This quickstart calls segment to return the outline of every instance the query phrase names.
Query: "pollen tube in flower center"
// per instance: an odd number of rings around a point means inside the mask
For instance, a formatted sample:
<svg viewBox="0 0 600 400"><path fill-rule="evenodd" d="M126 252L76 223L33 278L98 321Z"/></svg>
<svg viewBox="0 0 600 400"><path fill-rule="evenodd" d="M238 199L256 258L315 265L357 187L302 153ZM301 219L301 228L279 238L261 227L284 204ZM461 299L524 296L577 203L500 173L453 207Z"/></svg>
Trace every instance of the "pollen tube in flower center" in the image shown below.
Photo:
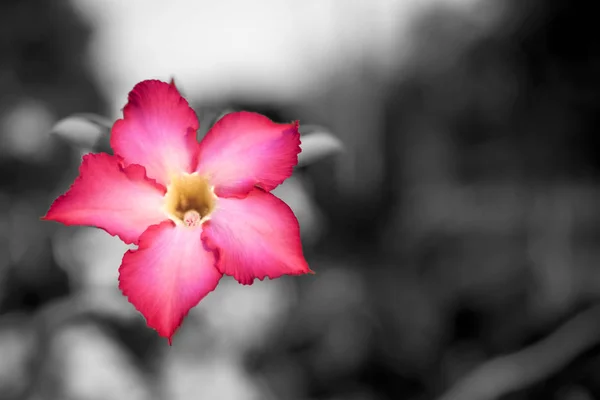
<svg viewBox="0 0 600 400"><path fill-rule="evenodd" d="M167 188L167 192L165 196L165 211L170 219L176 223L191 227L198 226L208 219L216 204L216 197L207 179L195 173L173 177Z"/></svg>

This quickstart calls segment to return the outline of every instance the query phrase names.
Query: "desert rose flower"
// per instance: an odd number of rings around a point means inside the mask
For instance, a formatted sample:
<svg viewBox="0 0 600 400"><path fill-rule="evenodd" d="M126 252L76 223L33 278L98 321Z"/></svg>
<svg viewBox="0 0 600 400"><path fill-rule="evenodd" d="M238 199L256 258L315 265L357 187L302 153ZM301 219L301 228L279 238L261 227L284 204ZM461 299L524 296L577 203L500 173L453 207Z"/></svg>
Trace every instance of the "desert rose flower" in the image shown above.
<svg viewBox="0 0 600 400"><path fill-rule="evenodd" d="M54 202L44 219L60 222L66 225L83 225L99 227L127 243L139 245L137 249L126 252L119 270L119 286L125 296L145 317L148 325L170 341L191 308L215 288L223 274L233 276L240 284L251 284L256 279L311 273L302 252L298 221L288 206L270 192L291 175L300 151L299 123L279 124L262 115L248 112L235 112L222 117L199 143L195 137L199 126L196 115L174 85L155 80L147 80L136 85L130 93L122 118L112 126L110 142L114 155L103 153L84 155L79 175L68 191Z"/></svg>

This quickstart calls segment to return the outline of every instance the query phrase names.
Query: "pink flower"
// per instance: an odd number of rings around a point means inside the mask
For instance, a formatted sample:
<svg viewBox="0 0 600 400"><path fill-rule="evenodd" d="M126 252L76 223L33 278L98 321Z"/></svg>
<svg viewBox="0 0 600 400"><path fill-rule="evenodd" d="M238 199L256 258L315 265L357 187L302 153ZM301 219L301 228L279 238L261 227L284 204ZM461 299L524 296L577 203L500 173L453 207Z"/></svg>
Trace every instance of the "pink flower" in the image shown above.
<svg viewBox="0 0 600 400"><path fill-rule="evenodd" d="M111 134L111 145L115 155L90 153L84 156L78 177L68 191L54 202L44 219L57 221L67 225L86 225L99 227L128 243L138 244L138 250L129 250L124 256L120 267L119 287L127 298L145 317L148 325L170 341L191 308L215 288L223 274L232 276L241 284L252 284L255 278L260 279L311 273L302 251L298 222L288 205L269 192L291 176L300 151L299 123L279 124L257 113L243 112L229 113L215 124L200 143L195 139L199 123L196 115L174 85L149 79L135 86L123 111L124 118L115 122Z"/></svg>

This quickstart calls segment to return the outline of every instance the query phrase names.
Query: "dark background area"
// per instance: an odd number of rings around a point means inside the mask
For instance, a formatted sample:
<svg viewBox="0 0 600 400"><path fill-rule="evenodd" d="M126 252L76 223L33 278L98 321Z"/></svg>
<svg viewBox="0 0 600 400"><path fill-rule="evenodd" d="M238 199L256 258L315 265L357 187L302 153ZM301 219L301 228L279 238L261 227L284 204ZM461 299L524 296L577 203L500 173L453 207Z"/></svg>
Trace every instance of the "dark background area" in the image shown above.
<svg viewBox="0 0 600 400"><path fill-rule="evenodd" d="M347 400L433 399L452 392L456 399L536 399L581 400L600 398L600 312L600 141L598 137L600 102L600 38L591 1L508 0L502 23L477 35L470 16L441 5L422 13L414 23L413 46L408 63L391 76L382 77L366 63L335 78L320 95L291 105L248 98L233 98L225 105L258 111L280 121L294 119L327 126L344 142L347 152L298 170L278 194L291 205L300 220L307 259L317 274L308 278L285 278L244 287L228 281L187 319L170 349L118 293L116 274L125 247L95 229L66 227L40 221L53 199L65 190L77 172L80 153L48 133L56 121L78 112L106 113L109 108L83 59L92 29L63 1L27 0L0 3L0 399L226 399L342 399ZM464 391L447 392L483 365ZM363 130L348 129L358 118ZM551 336L566 323L569 328Z"/></svg>

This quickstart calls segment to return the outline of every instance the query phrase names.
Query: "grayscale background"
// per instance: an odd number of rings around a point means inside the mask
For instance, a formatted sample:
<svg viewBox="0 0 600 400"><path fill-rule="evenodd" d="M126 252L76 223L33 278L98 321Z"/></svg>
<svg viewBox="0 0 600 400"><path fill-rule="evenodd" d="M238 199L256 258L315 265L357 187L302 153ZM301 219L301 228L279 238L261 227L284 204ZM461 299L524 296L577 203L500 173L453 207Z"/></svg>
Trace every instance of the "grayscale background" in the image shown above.
<svg viewBox="0 0 600 400"><path fill-rule="evenodd" d="M600 400L600 53L598 25L591 1L545 0L170 0L1 0L0 5L0 400L487 400ZM132 85L147 78L173 78L198 112L229 107L258 111L276 120L322 125L344 144L345 150L300 169L276 193L291 205L300 222L306 257L316 274L241 285L228 278L191 312L169 348L117 290L117 271L126 246L101 230L64 226L39 220L56 196L64 192L77 174L81 153L49 133L56 122L74 113L91 112L116 120Z"/></svg>

